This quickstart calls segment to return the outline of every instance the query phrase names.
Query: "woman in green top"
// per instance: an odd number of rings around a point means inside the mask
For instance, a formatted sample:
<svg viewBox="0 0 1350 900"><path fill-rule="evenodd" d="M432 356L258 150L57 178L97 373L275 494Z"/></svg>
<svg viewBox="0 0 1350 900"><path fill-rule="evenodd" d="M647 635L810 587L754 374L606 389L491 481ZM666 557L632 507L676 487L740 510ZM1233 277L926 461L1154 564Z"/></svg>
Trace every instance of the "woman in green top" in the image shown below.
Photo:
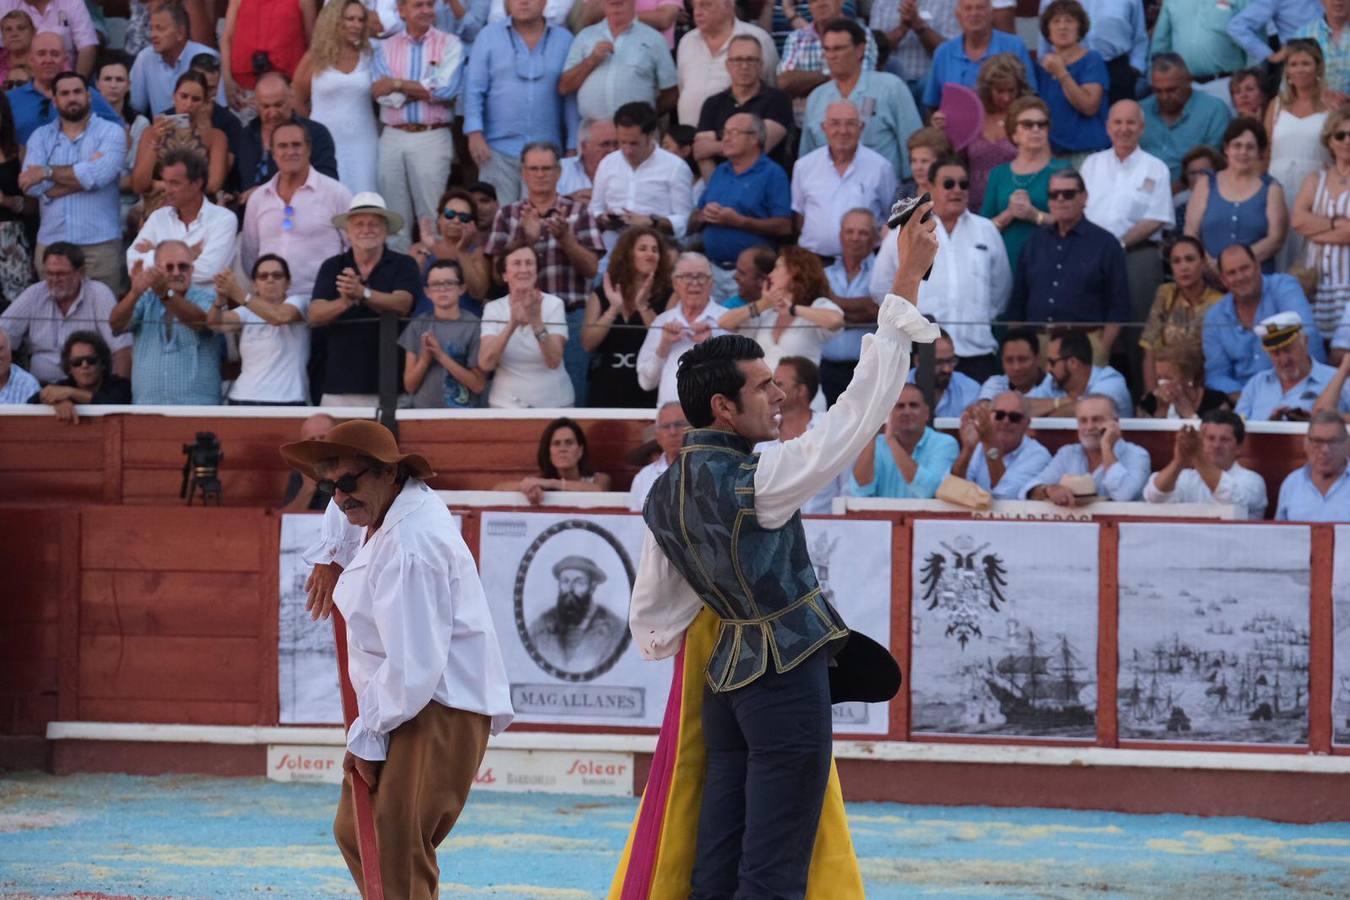
<svg viewBox="0 0 1350 900"><path fill-rule="evenodd" d="M1050 116L1047 106L1038 96L1025 96L1014 101L1008 108L1005 125L1008 136L1017 148L1017 155L1012 161L993 168L986 188L981 213L1000 229L1013 271L1017 269L1022 248L1034 228L1048 219L1048 185L1052 172L1070 167L1066 161L1052 158L1049 137Z"/></svg>

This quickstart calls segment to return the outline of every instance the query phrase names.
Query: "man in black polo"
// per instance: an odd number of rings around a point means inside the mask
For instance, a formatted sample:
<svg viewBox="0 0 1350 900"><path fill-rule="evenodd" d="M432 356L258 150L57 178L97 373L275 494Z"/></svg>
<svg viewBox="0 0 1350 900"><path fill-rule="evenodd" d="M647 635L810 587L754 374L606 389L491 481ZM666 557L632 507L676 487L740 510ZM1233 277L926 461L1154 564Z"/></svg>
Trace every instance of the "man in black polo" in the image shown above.
<svg viewBox="0 0 1350 900"><path fill-rule="evenodd" d="M316 275L308 322L313 329L310 368L311 390L324 406L377 406L379 401L379 318L385 313L407 317L420 293L419 270L413 258L386 247L387 236L402 229L402 217L388 210L383 198L375 192L362 192L353 197L348 212L332 218L333 226L345 232L351 250L325 260Z"/></svg>
<svg viewBox="0 0 1350 900"><path fill-rule="evenodd" d="M694 154L706 179L722 160L721 140L723 127L727 119L738 113L753 113L764 121L767 134L764 151L767 156L786 170L791 164L790 153L796 141L788 140L795 126L791 101L783 91L765 84L762 79L762 48L757 38L748 33L732 36L729 45L726 64L731 80L731 87L710 97L703 103L696 130Z"/></svg>

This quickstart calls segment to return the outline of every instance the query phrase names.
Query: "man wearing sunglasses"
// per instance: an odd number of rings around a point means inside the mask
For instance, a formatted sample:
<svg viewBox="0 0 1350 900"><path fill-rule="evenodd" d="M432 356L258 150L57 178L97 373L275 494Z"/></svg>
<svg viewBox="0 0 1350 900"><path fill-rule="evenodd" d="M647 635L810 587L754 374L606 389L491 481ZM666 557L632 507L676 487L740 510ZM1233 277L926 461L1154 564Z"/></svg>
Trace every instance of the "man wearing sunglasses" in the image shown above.
<svg viewBox="0 0 1350 900"><path fill-rule="evenodd" d="M995 397L991 405L978 403L968 408L962 416L959 434L961 450L951 470L952 474L969 480L990 492L995 499L1018 499L1029 481L1045 468L1052 458L1050 453L1037 439L1025 437L1031 420L1029 401L1016 391L1007 391Z"/></svg>
<svg viewBox="0 0 1350 900"><path fill-rule="evenodd" d="M490 734L500 733L513 717L505 666L476 566L446 506L424 481L433 473L422 455L400 453L394 434L376 422L350 421L332 428L325 438L283 445L282 458L333 498L325 514L324 540L304 552L326 585L340 566L331 598L347 619L348 669L357 699L357 717L347 732L344 788L334 824L334 835L357 885L363 882L352 787L358 777L369 786L385 897L435 897L439 878L436 849L449 833L466 801Z"/></svg>
<svg viewBox="0 0 1350 900"><path fill-rule="evenodd" d="M1074 170L1061 170L1051 175L1048 194L1052 223L1035 230L1027 241L1014 274L1012 295L1006 317L1010 322L1031 324L1043 329L1060 324L1087 328L1092 339L1094 364L1105 366L1129 312L1129 294L1125 255L1120 243L1111 233L1087 220L1084 215L1088 197L1083 178Z"/></svg>
<svg viewBox="0 0 1350 900"><path fill-rule="evenodd" d="M274 253L286 259L291 271L291 293L311 297L315 278L323 261L343 251L342 233L332 225L332 220L349 209L352 198L350 190L334 178L327 176L311 164L310 134L300 123L284 122L272 129L270 150L278 172L251 192L246 204L240 246L240 261L244 272L250 272L262 252Z"/></svg>

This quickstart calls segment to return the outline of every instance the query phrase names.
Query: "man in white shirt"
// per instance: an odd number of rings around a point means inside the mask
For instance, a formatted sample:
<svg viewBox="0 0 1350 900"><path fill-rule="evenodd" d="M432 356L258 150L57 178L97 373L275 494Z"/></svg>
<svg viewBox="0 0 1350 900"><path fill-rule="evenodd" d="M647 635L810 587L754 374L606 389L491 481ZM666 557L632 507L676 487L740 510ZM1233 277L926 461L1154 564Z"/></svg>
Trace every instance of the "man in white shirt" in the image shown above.
<svg viewBox="0 0 1350 900"><path fill-rule="evenodd" d="M641 512L648 494L657 478L673 464L678 456L688 424L679 401L666 402L658 409L655 426L655 439L660 451L657 457L646 465L634 476L629 493L629 509L635 512Z"/></svg>
<svg viewBox="0 0 1350 900"><path fill-rule="evenodd" d="M1158 287L1163 281L1162 259L1158 249L1159 230L1175 225L1175 212L1167 164L1138 147L1145 125L1142 109L1135 100L1120 100L1109 108L1107 128L1112 147L1087 156L1079 169L1086 185L1088 200L1084 215L1088 220L1112 233L1126 250L1126 268L1130 299L1130 321L1142 323L1147 319ZM1143 361L1136 334L1125 345L1134 367Z"/></svg>
<svg viewBox="0 0 1350 900"><path fill-rule="evenodd" d="M939 244L948 252L940 253L930 276L920 287L918 309L933 318L952 337L960 373L982 382L998 372L997 343L991 327L994 320L1006 308L1013 284L1007 252L998 252L1003 245L1000 233L992 221L968 211L970 177L963 162L954 159L937 161L930 171L935 215L941 220L937 233Z"/></svg>
<svg viewBox="0 0 1350 900"><path fill-rule="evenodd" d="M726 333L717 323L727 311L725 307L711 301L712 279L711 265L701 253L684 252L676 263L672 276L673 292L671 305L651 322L638 355L637 366L638 381L643 390L658 390L657 404L661 405L678 399L676 376L680 357L692 347L712 337Z"/></svg>
<svg viewBox="0 0 1350 900"><path fill-rule="evenodd" d="M991 405L980 403L970 407L963 413L959 433L961 451L951 469L951 474L967 479L990 492L995 499L1017 499L1029 481L1043 470L1052 458L1050 453L1038 440L1025 436L1031 421L1029 401L1016 391L1006 391L994 398Z"/></svg>
<svg viewBox="0 0 1350 900"><path fill-rule="evenodd" d="M435 852L462 810L490 736L504 730L513 717L507 675L492 620L474 562L446 506L425 483L432 469L420 454L400 454L394 435L378 423L356 420L334 427L324 439L287 444L280 449L285 461L334 497L324 518L346 517L346 525L325 523L326 543L305 553L308 560L317 556L316 578L330 584L340 566L331 597L346 618L349 653L348 670L357 699L357 716L347 731L346 778L360 777L372 789L371 802L385 895L391 897L435 896L440 876ZM352 785L345 785L333 830L357 886L363 885Z"/></svg>
<svg viewBox="0 0 1350 900"><path fill-rule="evenodd" d="M772 39L761 27L736 18L734 0L694 0L692 5L694 28L680 39L676 56L679 92L677 110L679 124L697 127L704 100L732 85L727 67L728 50L732 36L744 34L752 36L759 42L762 51L761 76L764 84L774 87L779 56Z"/></svg>
<svg viewBox="0 0 1350 900"><path fill-rule="evenodd" d="M774 370L774 383L784 393L778 439L757 443L752 452L761 453L784 442L795 439L824 421L826 413L814 411L811 407L819 389L819 368L810 359L800 356L787 356L781 358ZM847 487L848 477L846 469L802 505L801 510L803 514L823 515L832 513L833 499L844 494Z"/></svg>
<svg viewBox="0 0 1350 900"><path fill-rule="evenodd" d="M650 104L635 102L620 107L613 117L619 149L602 160L595 173L589 207L603 231L607 250L612 250L622 229L634 225L650 225L677 239L683 238L692 208L692 173L685 160L657 146L657 114Z"/></svg>
<svg viewBox="0 0 1350 900"><path fill-rule="evenodd" d="M853 383L818 427L754 456L753 444L780 437L776 420L783 398L756 342L741 335L724 335L686 355L680 374L680 399L692 425L678 463L656 482L645 508L646 533L630 609L630 628L639 651L649 659L675 655L695 617L706 605L719 632L706 659L694 642L683 665L708 672L699 710L707 753L691 882L693 897L803 897L831 769L831 703L851 697L830 690L852 671L872 677L884 696L899 688L892 659L858 660L870 645L884 658L886 651L848 628L823 596L810 561L799 509L869 444L894 404L908 370L912 342L933 340L938 330L902 298L914 295L938 248L928 217L916 215L901 232L903 265L880 312L877 334L866 340ZM843 678L831 677L831 656Z"/></svg>
<svg viewBox="0 0 1350 900"><path fill-rule="evenodd" d="M148 217L126 253L128 271L134 270L138 261L146 270L155 264L155 249L166 240L184 241L194 253L193 284L214 290L214 276L229 267L234 256L237 219L234 214L206 199L207 160L197 151L177 147L164 155L160 168L166 204Z"/></svg>
<svg viewBox="0 0 1350 900"><path fill-rule="evenodd" d="M841 252L833 264L826 268L825 272L834 301L844 311L846 327L821 346L820 378L822 391L829 405L833 403L850 382L860 354L863 336L875 330L879 302L872 297L870 286L876 257L873 252L876 241L878 219L870 209L856 208L845 213L839 224L839 241ZM889 239L893 242L893 236L888 232Z"/></svg>
<svg viewBox="0 0 1350 900"><path fill-rule="evenodd" d="M827 144L800 157L793 170L791 189L792 206L799 234L799 245L823 257L833 258L840 254L839 226L843 216L851 210L861 208L870 210L877 221L884 220L895 197L897 182L894 168L884 156L861 144L863 121L857 107L846 99L827 106L822 124Z"/></svg>
<svg viewBox="0 0 1350 900"><path fill-rule="evenodd" d="M1265 481L1259 474L1243 467L1237 462L1245 436L1243 419L1228 409L1210 411L1202 419L1199 432L1187 424L1176 433L1173 457L1167 466L1151 476L1144 488L1143 497L1149 503L1231 504L1238 507L1243 518L1264 519L1268 499Z"/></svg>

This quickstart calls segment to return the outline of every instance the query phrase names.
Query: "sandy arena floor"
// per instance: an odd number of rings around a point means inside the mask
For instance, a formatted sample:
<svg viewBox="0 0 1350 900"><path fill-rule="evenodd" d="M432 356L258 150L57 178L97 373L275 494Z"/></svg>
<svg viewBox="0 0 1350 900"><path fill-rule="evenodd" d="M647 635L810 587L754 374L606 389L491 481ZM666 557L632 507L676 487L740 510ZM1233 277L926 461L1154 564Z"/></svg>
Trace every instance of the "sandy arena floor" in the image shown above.
<svg viewBox="0 0 1350 900"><path fill-rule="evenodd" d="M1287 898L1350 897L1350 822L1300 827L1253 820L1070 812L1038 809L948 808L857 802L848 811L870 898L1096 898ZM260 779L51 775L0 775L0 897L240 897L309 898L357 895L329 833L337 786L277 784ZM474 793L456 831L441 849L442 898L486 897L564 900L604 897L636 800L490 793Z"/></svg>

